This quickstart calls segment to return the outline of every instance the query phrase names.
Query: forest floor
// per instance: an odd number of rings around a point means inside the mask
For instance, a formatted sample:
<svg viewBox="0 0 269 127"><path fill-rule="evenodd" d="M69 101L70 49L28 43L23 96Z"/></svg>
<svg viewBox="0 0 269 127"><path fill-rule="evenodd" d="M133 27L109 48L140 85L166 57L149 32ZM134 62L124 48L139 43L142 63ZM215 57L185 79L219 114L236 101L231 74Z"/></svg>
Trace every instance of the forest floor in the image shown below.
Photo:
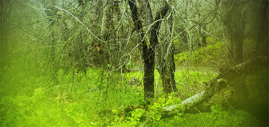
<svg viewBox="0 0 269 127"><path fill-rule="evenodd" d="M224 100L221 93L213 97L208 102L210 108L208 112L199 111L192 113L179 114L169 118L160 119L158 111L161 107L176 103L175 98L162 102L160 100L166 100L163 95L161 81L157 71L155 71L156 92L156 96L153 104L149 110L137 108L132 111L123 110L130 106L137 107L143 103L143 86L139 84L135 85L127 84L131 79L135 77L141 80L144 75L140 72L133 72L121 74L113 73L114 74L104 72L102 69L88 69L87 74L78 73L73 75L72 71L66 74L61 70L56 73L52 78L45 75L37 77L31 76L24 77L20 82L2 82L6 87L3 92L7 90L13 83L12 90L8 95L2 96L0 102L1 110L0 114L1 126L93 126L104 127L108 126L129 127L142 125L146 119L151 119L145 126L159 127L163 126L248 126L267 125L259 121L245 111L237 110L224 110L221 105ZM203 82L208 81L216 76L216 74L204 73L197 71L189 71L183 70L175 72L176 81L182 100L192 96L202 90L204 86ZM18 88L19 94L10 94ZM6 80L12 77L8 75L4 75Z"/></svg>
<svg viewBox="0 0 269 127"><path fill-rule="evenodd" d="M191 71L197 71L205 73L213 73L218 74L219 72L217 67L203 66L176 66L176 67L175 71L177 71L175 72L184 70Z"/></svg>
<svg viewBox="0 0 269 127"><path fill-rule="evenodd" d="M228 88L215 95L208 101L201 104L201 107L206 107L207 109L203 111L197 107L195 112L188 112L176 115L170 118L160 119L159 109L166 106L177 104L176 99L182 101L204 90L205 86L204 82L207 82L215 78L219 73L218 67L214 64L205 66L199 65L188 66L176 65L175 78L179 94L179 98L164 98L162 83L159 72L155 69L154 76L155 97L149 110L141 109L135 109L131 111L125 112L125 108L143 106L144 99L143 80L143 69L141 65L137 64L133 71L126 73L109 72L101 68L87 68L87 73L77 72L77 70L68 70L60 69L50 70L47 68L38 66L35 68L29 65L27 61L23 67L17 65L22 61L13 62L13 66L6 68L8 73L4 73L1 82L1 87L0 116L1 126L93 126L104 127L108 126L129 127L142 125L147 119L151 119L145 126L163 127L164 126L258 126L265 126L268 124L259 121L250 114L242 110L236 110L231 107L227 109L221 104L227 103L227 99L232 91ZM247 77L246 83L252 84L256 86L257 82L265 78L260 76L268 70L256 73ZM175 62L187 60L187 52L179 57ZM257 98L254 93L252 97ZM212 60L204 58L203 60Z"/></svg>

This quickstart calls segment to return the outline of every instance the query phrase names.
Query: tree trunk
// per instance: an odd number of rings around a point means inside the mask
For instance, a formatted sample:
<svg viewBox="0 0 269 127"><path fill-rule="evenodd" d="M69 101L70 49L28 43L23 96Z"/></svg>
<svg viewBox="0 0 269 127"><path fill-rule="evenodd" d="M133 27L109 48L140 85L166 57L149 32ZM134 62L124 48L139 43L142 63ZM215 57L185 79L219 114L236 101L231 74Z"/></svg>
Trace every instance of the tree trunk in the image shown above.
<svg viewBox="0 0 269 127"><path fill-rule="evenodd" d="M241 28L237 28L234 32L231 33L231 46L233 58L236 63L239 63L243 61L243 33L240 32L243 32L239 29Z"/></svg>
<svg viewBox="0 0 269 127"><path fill-rule="evenodd" d="M156 49L156 52L158 52L155 57L157 62L157 69L160 75L161 76L164 93L168 94L172 92L177 92L177 90L174 75L175 70L174 55L174 47L173 42L170 42L171 38L173 38L172 29L172 18L173 16L171 12L170 18L168 20L168 27L167 37L168 35L170 39L167 39L164 44L160 44L157 39L157 46L158 45ZM147 19L150 24L149 23L149 27L153 22L153 19L150 5L148 1L149 0L145 0L143 4L148 7L146 9L148 19ZM166 60L164 60L164 58L166 55ZM151 32L150 33L152 36ZM157 38L157 34L156 37ZM170 35L172 36L169 36Z"/></svg>
<svg viewBox="0 0 269 127"><path fill-rule="evenodd" d="M166 95L172 92L178 92L176 85L175 78L175 74L174 76L175 70L174 52L174 45L172 41L169 41L173 39L173 33L172 16L172 11L170 17L168 20L168 25L169 29L167 33L168 37L170 34L171 36L167 38L171 38L166 40L165 44L160 44L163 46L159 46L160 49L158 54L163 55L161 56L157 56L158 59L159 57L158 64L159 64L158 71L160 75L162 80L163 90ZM164 57L166 57L166 60L164 60Z"/></svg>
<svg viewBox="0 0 269 127"><path fill-rule="evenodd" d="M155 56L155 52L156 46L158 43L158 39L157 37L159 30L161 22L162 21L158 21L157 20L158 20L165 16L169 9L169 5L166 3L165 2L165 6L160 9L156 14L156 16L155 21L157 21L156 23L152 25L152 27L150 33L150 43L149 48L147 45L145 41L143 39L142 42L143 49L144 69L144 99L147 104L149 103L152 98L154 98L154 74ZM140 41L144 36L144 35L142 31L142 24L140 20L138 18L137 8L135 2L132 0L130 0L129 3L128 3L132 12L132 18L136 28L137 32L140 33Z"/></svg>
<svg viewBox="0 0 269 127"><path fill-rule="evenodd" d="M153 24L150 35L150 45L151 45L149 49L148 56L149 54L150 63L151 61L153 66L152 70L153 82L154 80L154 65L155 55L155 51L156 47L159 42L158 41L158 33L160 28L161 22L162 21L159 21L154 24ZM169 9L170 9L169 5L165 2L164 8L163 6L159 11L158 11L156 15L155 20L156 21L160 19L165 16ZM167 68L168 73L170 70L170 76L169 76L170 78L165 78L165 80L169 80L167 84L165 84L165 90L171 90L172 88L171 86L172 82L173 82L171 78L171 72L172 73L169 67L167 67L168 69ZM153 83L153 92L154 90L154 81ZM171 85L170 86L167 87L167 85ZM170 92L172 91L168 91L166 92Z"/></svg>
<svg viewBox="0 0 269 127"><path fill-rule="evenodd" d="M242 12L245 2L239 1L227 0L225 5L226 5L227 10L226 14L227 20L223 22L228 28L229 32L231 36L231 51L234 62L237 63L237 64L242 62L243 60L243 45L244 33L246 21L246 11L243 11L243 15Z"/></svg>
<svg viewBox="0 0 269 127"><path fill-rule="evenodd" d="M259 14L260 15L259 18L259 29L257 38L257 42L256 49L259 55L260 54L264 54L268 53L269 34L268 30L269 28L269 8L268 6L269 2L267 1L262 1L261 9Z"/></svg>
<svg viewBox="0 0 269 127"><path fill-rule="evenodd" d="M205 30L203 31L202 32L202 40L201 43L202 41L202 46L205 47L206 47L207 43L206 45L206 33L204 31L206 31L206 24L205 27L204 25L202 29Z"/></svg>
<svg viewBox="0 0 269 127"><path fill-rule="evenodd" d="M150 50L148 50L148 47L145 40L143 39L144 35L143 29L142 28L142 24L141 20L138 19L138 15L137 8L136 4L134 0L129 0L129 4L132 14L132 19L134 23L135 28L137 32L138 33L140 34L139 39L141 41L142 41L143 55L144 63L144 79L143 77L144 83L144 101L147 103L151 102L150 101L154 96L154 57L152 62L152 57L148 58ZM153 56L152 54L151 56Z"/></svg>
<svg viewBox="0 0 269 127"><path fill-rule="evenodd" d="M10 2L9 0L1 0L0 3L0 15L1 13L0 20L0 51L0 81L2 78L2 74L6 72L4 72L4 68L7 64L8 66L9 57L7 56L8 54L8 49L9 47L7 41L8 43L8 38L7 36L9 31L7 27L9 26L8 19L9 21L10 15L9 13L12 11L8 11L8 9ZM4 24L6 25L3 25Z"/></svg>

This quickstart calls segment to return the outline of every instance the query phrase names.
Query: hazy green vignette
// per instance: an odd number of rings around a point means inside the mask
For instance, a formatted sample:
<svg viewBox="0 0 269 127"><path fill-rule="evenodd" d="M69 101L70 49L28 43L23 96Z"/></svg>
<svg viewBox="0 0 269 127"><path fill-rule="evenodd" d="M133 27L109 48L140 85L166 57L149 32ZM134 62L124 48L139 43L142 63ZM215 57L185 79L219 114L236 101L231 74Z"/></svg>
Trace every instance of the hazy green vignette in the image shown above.
<svg viewBox="0 0 269 127"><path fill-rule="evenodd" d="M8 17L4 25L5 31L1 31L1 43L7 42L9 46L5 45L1 49L8 49L1 52L1 62L1 66L0 97L0 126L4 127L11 126L91 126L96 127L117 126L121 127L142 126L149 118L149 122L145 126L232 126L247 126L266 125L265 123L261 123L252 116L244 111L240 110L231 110L225 111L220 105L219 95L213 99L212 105L209 112L203 113L190 114L186 113L178 114L170 118L162 119L158 112L161 107L168 106L179 103L197 93L202 91L205 86L203 83L209 81L218 75L215 73L208 73L184 69L175 72L175 80L180 94L178 99L172 94L166 99L163 90L162 82L159 73L155 69L155 95L154 102L148 110L141 108L135 108L131 106L140 106L144 104L143 72L139 71L127 73L117 73L111 72L103 68L86 68L86 74L75 68L68 70L59 67L57 57L52 60L49 48L49 37L45 33L51 33L45 26L49 26L47 22L43 22L44 28L32 25L39 19L38 12L33 8L29 7L28 1L21 0L14 3L14 10L1 16ZM185 52L175 55L176 66L189 64L188 62L205 64L209 61L215 64L216 57L220 57L223 50L224 42L211 43L207 48L202 48L190 54ZM266 81L266 69L248 77L247 84L249 86L255 85L257 80ZM140 81L135 85L130 85L130 82L134 77ZM56 53L61 52L60 48L55 48ZM131 112L126 111L129 105ZM256 79L255 75L263 75ZM213 36L206 39L213 40ZM35 33L27 33L30 31Z"/></svg>

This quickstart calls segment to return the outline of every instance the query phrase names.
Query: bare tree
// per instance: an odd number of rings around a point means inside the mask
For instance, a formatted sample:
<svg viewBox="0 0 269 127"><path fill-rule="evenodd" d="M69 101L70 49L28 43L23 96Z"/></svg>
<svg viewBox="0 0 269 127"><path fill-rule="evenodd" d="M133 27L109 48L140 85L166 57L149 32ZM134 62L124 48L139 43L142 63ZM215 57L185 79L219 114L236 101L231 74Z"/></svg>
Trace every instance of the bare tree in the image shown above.
<svg viewBox="0 0 269 127"><path fill-rule="evenodd" d="M146 103L149 103L150 101L154 96L154 73L155 59L155 55L156 47L158 43L158 33L160 28L161 22L162 21L161 18L165 16L169 9L169 5L165 2L165 4L158 12L157 10L156 16L150 29L150 43L148 47L145 40L144 41L144 36L142 28L142 24L141 20L139 20L138 16L137 7L135 1L130 0L129 3L128 3L132 12L132 18L136 28L136 30L139 34L140 32L140 38L142 42L143 51L144 67L144 99ZM147 4L148 8L146 9L150 9L149 4Z"/></svg>
<svg viewBox="0 0 269 127"><path fill-rule="evenodd" d="M175 78L175 74L174 76L175 71L174 52L173 36L174 23L173 18L173 11L171 7L169 8L170 12L171 13L167 14L168 19L167 20L163 26L165 26L165 34L164 39L165 38L163 42L158 42L158 47L156 55L157 67L157 69L160 74L162 80L163 88L165 94L168 94L172 92L178 92L176 85ZM174 2L175 1L170 1L169 4L173 4Z"/></svg>

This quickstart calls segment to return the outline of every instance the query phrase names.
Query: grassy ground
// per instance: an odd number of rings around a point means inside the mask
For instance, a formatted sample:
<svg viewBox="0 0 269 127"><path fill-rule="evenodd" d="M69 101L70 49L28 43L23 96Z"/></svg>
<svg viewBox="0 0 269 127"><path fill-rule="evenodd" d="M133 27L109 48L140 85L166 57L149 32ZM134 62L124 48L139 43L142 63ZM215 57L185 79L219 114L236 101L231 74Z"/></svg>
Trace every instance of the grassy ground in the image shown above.
<svg viewBox="0 0 269 127"><path fill-rule="evenodd" d="M143 89L142 82L143 72L133 72L121 74L108 72L102 69L95 69L89 68L86 74L82 73L77 73L77 70L66 71L62 69L51 69L52 65L42 61L45 57L36 56L35 51L32 54L28 53L18 53L9 64L11 64L1 72L2 76L0 94L0 116L1 126L95 126L126 126L126 127L143 125L148 126L261 126L266 124L258 121L249 114L240 110L236 111L231 108L228 110L224 110L221 104L226 102L226 99L229 94L229 90L225 90L215 95L207 102L202 104L202 107L210 107L209 111L201 113L198 109L195 114L193 113L179 114L173 117L164 119L160 119L159 109L162 107L172 105L180 102L203 90L205 86L203 83L208 81L216 76L216 74L199 72L200 71L188 71L183 69L175 73L176 84L179 91L179 99L172 95L165 99L162 90L162 82L157 71L155 71L155 97L151 106L146 111L143 105ZM176 65L184 65L184 61L195 63L207 63L207 61L214 63L221 55L221 50L216 50L224 46L221 42L214 45L211 45L206 48L202 48L190 54L184 52L175 56ZM249 79L255 78L255 75L247 78Z"/></svg>
<svg viewBox="0 0 269 127"><path fill-rule="evenodd" d="M144 125L149 126L238 126L263 125L244 111L222 111L221 106L218 106L218 101L214 102L211 108L212 112L193 114L180 114L173 117L160 120L156 111L162 106L172 105L176 99L172 97L171 101L161 101L163 98L161 82L159 75L155 71L156 94L155 103L149 111L142 108L133 108L143 104L143 87L138 80L135 85L130 85L130 81L135 77L141 81L143 74L139 72L126 73L122 75L117 73L108 73L100 69L88 69L87 74L69 72L64 74L63 70L57 71L53 76L25 77L26 79L21 80L19 84L25 84L28 94L19 93L15 94L7 94L1 97L0 106L1 104L1 126L87 126L133 126L142 125L146 119L151 118L151 120ZM176 74L176 82L180 93L180 97L179 101L189 97L202 90L204 86L202 82L207 81L215 77L215 75L198 72L184 71L178 71ZM13 84L7 84L15 82L1 82L8 86ZM133 107L131 112L125 111L129 107ZM27 81L31 79L31 84ZM6 91L9 88L5 87Z"/></svg>

